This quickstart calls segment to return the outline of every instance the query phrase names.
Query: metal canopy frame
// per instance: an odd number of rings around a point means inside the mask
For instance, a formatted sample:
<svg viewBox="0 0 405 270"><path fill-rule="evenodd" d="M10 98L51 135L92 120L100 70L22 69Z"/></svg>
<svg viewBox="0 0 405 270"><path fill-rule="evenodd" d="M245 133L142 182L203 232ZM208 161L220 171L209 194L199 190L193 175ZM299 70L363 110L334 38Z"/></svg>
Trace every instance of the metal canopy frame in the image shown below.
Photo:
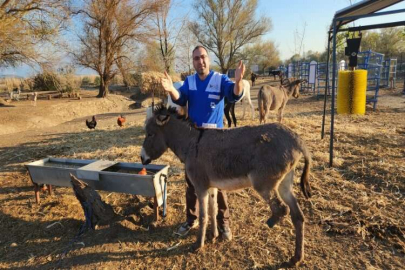
<svg viewBox="0 0 405 270"><path fill-rule="evenodd" d="M327 76L325 89L327 89L329 85L329 69L331 42L332 40L332 88L331 109L330 132L330 143L329 147L330 149L329 166L333 167L333 154L334 132L335 99L336 79L336 33L345 31L350 32L365 30L385 28L405 25L405 21L377 24L341 29L342 26L358 19L388 15L400 13L405 13L405 9L401 9L382 12L376 12L378 11L403 1L404 0L365 0L336 12L329 31L328 32L327 59L326 74ZM327 92L325 91L324 106L322 123L321 138L324 139L324 131L326 110ZM404 86L405 84L405 78L404 80Z"/></svg>

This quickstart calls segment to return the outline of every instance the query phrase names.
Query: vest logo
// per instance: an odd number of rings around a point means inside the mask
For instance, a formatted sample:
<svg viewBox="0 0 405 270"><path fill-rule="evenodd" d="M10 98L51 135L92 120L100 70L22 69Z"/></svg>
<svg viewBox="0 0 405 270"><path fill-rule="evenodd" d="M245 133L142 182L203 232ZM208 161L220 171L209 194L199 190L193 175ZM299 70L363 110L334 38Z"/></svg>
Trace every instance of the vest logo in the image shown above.
<svg viewBox="0 0 405 270"><path fill-rule="evenodd" d="M211 108L214 109L215 109L216 105L215 106L215 102L211 102L210 105Z"/></svg>

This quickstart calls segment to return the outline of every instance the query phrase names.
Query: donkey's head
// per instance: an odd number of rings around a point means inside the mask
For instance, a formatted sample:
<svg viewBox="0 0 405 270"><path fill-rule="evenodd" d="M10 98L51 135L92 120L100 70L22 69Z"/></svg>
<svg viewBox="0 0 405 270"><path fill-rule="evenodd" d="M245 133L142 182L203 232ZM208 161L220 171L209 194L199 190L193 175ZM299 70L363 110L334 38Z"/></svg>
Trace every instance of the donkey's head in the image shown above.
<svg viewBox="0 0 405 270"><path fill-rule="evenodd" d="M301 83L307 82L307 80L303 79L296 79L298 80L293 80L289 82L289 92L294 98L298 98L299 96L299 92L301 85Z"/></svg>
<svg viewBox="0 0 405 270"><path fill-rule="evenodd" d="M163 129L170 119L172 112L164 107L165 106L161 105L153 109L153 113L146 121L145 129L146 135L142 148L141 153L141 160L143 165L149 164L153 160L158 158L166 151L168 147L164 136Z"/></svg>

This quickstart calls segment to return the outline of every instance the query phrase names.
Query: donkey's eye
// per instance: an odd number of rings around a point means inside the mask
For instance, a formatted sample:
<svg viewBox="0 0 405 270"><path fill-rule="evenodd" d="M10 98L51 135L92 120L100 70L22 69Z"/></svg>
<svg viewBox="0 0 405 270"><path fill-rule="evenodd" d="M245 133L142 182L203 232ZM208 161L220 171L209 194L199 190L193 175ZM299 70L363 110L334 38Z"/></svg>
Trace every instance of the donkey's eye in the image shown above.
<svg viewBox="0 0 405 270"><path fill-rule="evenodd" d="M149 134L148 132L147 137L153 137L155 135L153 134Z"/></svg>

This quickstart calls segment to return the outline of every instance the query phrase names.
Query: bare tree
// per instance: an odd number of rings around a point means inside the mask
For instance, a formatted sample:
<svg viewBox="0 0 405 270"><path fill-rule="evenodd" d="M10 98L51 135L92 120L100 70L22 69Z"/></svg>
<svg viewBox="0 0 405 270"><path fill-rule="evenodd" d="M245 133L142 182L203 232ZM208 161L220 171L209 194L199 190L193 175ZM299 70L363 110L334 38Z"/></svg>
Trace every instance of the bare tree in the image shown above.
<svg viewBox="0 0 405 270"><path fill-rule="evenodd" d="M135 42L142 42L150 36L150 21L154 13L163 1L161 0L85 0L84 8L75 12L83 16L84 24L83 34L79 36L80 44L80 48L77 52L72 52L73 57L79 65L95 70L100 75L100 85L98 97L106 97L109 92L108 87L110 82L119 71L118 65L122 59L126 58L126 52L133 46Z"/></svg>
<svg viewBox="0 0 405 270"><path fill-rule="evenodd" d="M43 48L45 43L55 40L64 24L68 20L69 8L68 1L50 0L26 0L22 1L0 0L0 67L15 66L24 63L28 64L45 62L51 59L39 48Z"/></svg>
<svg viewBox="0 0 405 270"><path fill-rule="evenodd" d="M153 40L144 45L146 46L137 53L138 69L139 72L151 71L164 72L165 70L164 65L165 67L165 65L162 58L157 56L160 52L160 46L158 42L154 40Z"/></svg>
<svg viewBox="0 0 405 270"><path fill-rule="evenodd" d="M189 73L191 73L193 68L192 63L192 49L197 45L197 41L196 41L194 36L189 27L185 27L181 32L181 43L179 43L176 47L176 65L181 71L185 71ZM187 20L184 24L188 25L191 23Z"/></svg>
<svg viewBox="0 0 405 270"><path fill-rule="evenodd" d="M193 7L197 14L197 21L190 24L190 28L201 44L214 53L218 60L216 62L221 68L222 73L226 73L230 67L235 65L237 61L236 56L243 46L254 41L261 36L268 32L271 28L271 22L270 18L264 17L255 20L255 12L257 8L257 0L211 0L207 1L195 1Z"/></svg>
<svg viewBox="0 0 405 270"><path fill-rule="evenodd" d="M179 39L180 33L185 26L186 18L179 18L169 21L169 12L175 7L176 3L170 0L167 0L161 5L155 15L155 20L154 20L157 30L157 38L159 43L160 49L160 53L163 60L165 66L165 70L170 73L172 68L175 57L175 50L177 42Z"/></svg>
<svg viewBox="0 0 405 270"><path fill-rule="evenodd" d="M270 67L275 67L279 65L280 61L279 53L276 47L272 41L260 41L245 47L242 52L243 58L247 60L247 66L249 67L254 64L258 65L260 70L264 71L265 68Z"/></svg>

